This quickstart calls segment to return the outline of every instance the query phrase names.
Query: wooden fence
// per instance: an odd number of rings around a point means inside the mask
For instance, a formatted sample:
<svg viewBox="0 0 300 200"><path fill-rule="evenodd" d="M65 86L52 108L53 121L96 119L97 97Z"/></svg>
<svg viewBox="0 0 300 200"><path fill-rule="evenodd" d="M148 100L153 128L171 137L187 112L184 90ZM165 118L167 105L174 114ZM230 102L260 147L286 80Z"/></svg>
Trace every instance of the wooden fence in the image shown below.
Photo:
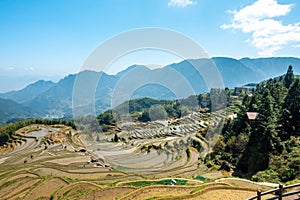
<svg viewBox="0 0 300 200"><path fill-rule="evenodd" d="M276 196L266 199L269 200L276 200L274 199L282 200L283 198L284 197L294 195L300 193L300 190L284 193L284 190L296 187L300 187L300 183L299 183L291 185L285 186L284 186L280 184L278 188L271 190L263 192L260 191L262 190L258 190L256 195L248 199L249 200L255 200L253 199L261 200L261 198L262 196L274 193L277 193Z"/></svg>

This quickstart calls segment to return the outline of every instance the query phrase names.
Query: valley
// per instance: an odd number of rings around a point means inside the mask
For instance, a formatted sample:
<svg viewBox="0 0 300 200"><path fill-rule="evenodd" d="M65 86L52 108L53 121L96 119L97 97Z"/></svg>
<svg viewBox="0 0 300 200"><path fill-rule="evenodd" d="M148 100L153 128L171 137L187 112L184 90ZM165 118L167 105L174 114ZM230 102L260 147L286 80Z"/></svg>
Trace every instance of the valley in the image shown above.
<svg viewBox="0 0 300 200"><path fill-rule="evenodd" d="M258 189L264 191L276 188L281 184L297 184L287 192L294 192L289 198L297 198L299 191L299 132L298 105L293 102L299 102L300 80L298 76L294 76L292 66L289 66L286 75L258 83L255 88L238 87L234 90L213 88L209 92L174 100L160 100L148 98L131 99L96 116L80 116L72 120L64 119L34 119L22 120L0 127L1 144L0 149L0 191L3 195L2 199L172 199L231 199L245 199L255 195ZM275 196L275 192L262 196L266 199Z"/></svg>
<svg viewBox="0 0 300 200"><path fill-rule="evenodd" d="M208 114L193 113L177 121L157 121L146 123L123 124L118 138L125 138L117 142L111 140L112 135L95 135L88 136L65 125L51 125L33 124L22 128L17 131L12 140L0 148L0 190L2 195L1 199L130 199L146 199L150 198L163 199L195 199L199 198L212 199L220 199L229 192L232 199L242 199L254 195L257 189L267 189L271 187L240 179L220 178L228 176L232 172L220 171L208 167L198 160L199 156L203 156L210 151L208 147L211 142L203 137L196 136L213 121L217 124L224 115L224 111L212 114L212 120L207 120L210 116L200 116ZM198 141L205 147L198 150L190 146L193 139ZM204 197L214 190L219 191L209 198ZM231 191L235 191L236 196L232 195ZM198 124L196 127L191 124Z"/></svg>

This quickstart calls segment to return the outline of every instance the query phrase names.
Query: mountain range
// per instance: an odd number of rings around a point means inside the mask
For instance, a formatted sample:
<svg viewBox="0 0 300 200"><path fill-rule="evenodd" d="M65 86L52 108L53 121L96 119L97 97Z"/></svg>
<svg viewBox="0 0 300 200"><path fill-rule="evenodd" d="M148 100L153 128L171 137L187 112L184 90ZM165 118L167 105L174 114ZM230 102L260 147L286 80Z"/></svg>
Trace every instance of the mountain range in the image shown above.
<svg viewBox="0 0 300 200"><path fill-rule="evenodd" d="M222 57L215 57L210 60L204 59L185 60L178 63L174 63L158 69L150 69L142 65L133 65L115 75L110 75L103 72L89 71L82 71L77 74L68 75L56 83L49 81L40 80L27 86L23 89L0 94L0 122L4 122L13 118L18 118L41 117L50 118L73 117L73 112L72 107L77 106L80 110L79 114L86 115L98 114L110 108L118 105L129 99L148 97L156 99L170 99L185 98L192 94L198 94L209 91L208 85L214 84L214 79L218 80L218 74L211 74L205 73L210 77L202 77L196 69L206 72L210 67L215 66L219 72L225 87L232 88L249 83L257 83L264 80L281 75L285 73L289 65L293 66L295 74L300 74L300 59L291 57L260 58L256 59L247 58L237 59Z"/></svg>

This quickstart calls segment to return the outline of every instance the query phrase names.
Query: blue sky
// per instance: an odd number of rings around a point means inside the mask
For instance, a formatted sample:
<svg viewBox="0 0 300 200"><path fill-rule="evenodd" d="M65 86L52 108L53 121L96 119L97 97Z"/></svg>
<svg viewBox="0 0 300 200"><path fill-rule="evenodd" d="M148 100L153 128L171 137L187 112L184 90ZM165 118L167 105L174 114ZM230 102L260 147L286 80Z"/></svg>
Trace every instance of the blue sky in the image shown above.
<svg viewBox="0 0 300 200"><path fill-rule="evenodd" d="M232 0L228 1L220 0L25 0L0 0L0 76L7 81L9 77L15 77L24 76L29 77L27 82L40 78L56 80L68 74L78 72L83 62L96 47L109 38L122 32L138 28L149 27L159 27L174 30L183 34L194 40L205 49L210 56L226 56L235 58L250 57L290 56L300 57L300 2L295 0ZM118 61L111 73L115 73L130 64L157 64L162 65L179 61L175 56L149 52L144 52L125 57ZM21 87L24 83L20 81L19 84L8 86L0 81L0 92Z"/></svg>

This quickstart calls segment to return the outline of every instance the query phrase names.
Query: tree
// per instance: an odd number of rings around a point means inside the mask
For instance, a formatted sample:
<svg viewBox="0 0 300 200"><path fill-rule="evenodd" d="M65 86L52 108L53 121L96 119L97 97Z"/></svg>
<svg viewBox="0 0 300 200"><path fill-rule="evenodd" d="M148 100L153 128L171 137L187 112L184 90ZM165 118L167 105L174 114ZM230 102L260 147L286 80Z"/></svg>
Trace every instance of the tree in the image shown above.
<svg viewBox="0 0 300 200"><path fill-rule="evenodd" d="M107 111L101 114L97 117L100 125L104 124L109 125L113 125L115 122L114 116L112 111L110 110L108 111Z"/></svg>
<svg viewBox="0 0 300 200"><path fill-rule="evenodd" d="M167 114L167 113L164 108L160 105L155 105L151 107L149 111L149 115L152 121L164 119L166 119L168 115Z"/></svg>
<svg viewBox="0 0 300 200"><path fill-rule="evenodd" d="M115 139L112 141L117 142L119 141L119 137L118 137L117 133L115 133L114 138Z"/></svg>
<svg viewBox="0 0 300 200"><path fill-rule="evenodd" d="M283 110L281 118L282 128L281 139L286 140L292 135L299 135L300 129L299 125L300 123L300 118L299 120L300 112L300 86L299 79L297 79L291 87L285 99L284 105L283 106Z"/></svg>
<svg viewBox="0 0 300 200"><path fill-rule="evenodd" d="M254 125L255 127L253 131L252 130L249 137L249 141L241 158L238 163L237 168L244 174L250 177L257 172L263 170L267 169L268 165L269 165L270 155L281 150L278 148L279 142L277 136L277 132L276 128L278 118L277 113L275 107L275 101L270 92L268 88L264 88L262 96L258 109L259 115Z"/></svg>
<svg viewBox="0 0 300 200"><path fill-rule="evenodd" d="M199 95L198 96L198 103L202 108L202 106L204 107L208 107L209 109L210 105L210 99L208 94L207 93L203 93Z"/></svg>
<svg viewBox="0 0 300 200"><path fill-rule="evenodd" d="M284 78L285 86L288 88L290 88L291 84L292 85L294 78L293 69L294 68L290 65Z"/></svg>
<svg viewBox="0 0 300 200"><path fill-rule="evenodd" d="M265 89L261 103L259 109L259 115L257 123L257 128L255 131L257 132L257 136L260 136L261 140L261 147L268 153L276 149L275 146L277 141L277 132L276 127L278 118L277 113L275 106L275 101L270 92L268 89Z"/></svg>
<svg viewBox="0 0 300 200"><path fill-rule="evenodd" d="M280 79L270 79L259 84L251 96L246 96L243 100L242 104L237 111L237 118L233 120L228 120L223 129L223 134L225 146L223 152L221 152L221 159L226 160L236 165L235 175L251 178L260 178L266 175L268 180L275 179L282 181L288 181L293 179L299 175L299 161L298 157L299 153L300 142L299 138L300 134L300 80L294 77L292 67L290 66L287 74ZM246 126L248 120L245 116L245 112L258 112L259 114L252 126Z"/></svg>
<svg viewBox="0 0 300 200"><path fill-rule="evenodd" d="M150 119L148 110L144 110L142 113L142 115L137 119L142 122L147 122L152 120Z"/></svg>
<svg viewBox="0 0 300 200"><path fill-rule="evenodd" d="M227 96L225 90L220 88L211 88L210 93L210 109L212 112L223 109L226 107L227 103Z"/></svg>

